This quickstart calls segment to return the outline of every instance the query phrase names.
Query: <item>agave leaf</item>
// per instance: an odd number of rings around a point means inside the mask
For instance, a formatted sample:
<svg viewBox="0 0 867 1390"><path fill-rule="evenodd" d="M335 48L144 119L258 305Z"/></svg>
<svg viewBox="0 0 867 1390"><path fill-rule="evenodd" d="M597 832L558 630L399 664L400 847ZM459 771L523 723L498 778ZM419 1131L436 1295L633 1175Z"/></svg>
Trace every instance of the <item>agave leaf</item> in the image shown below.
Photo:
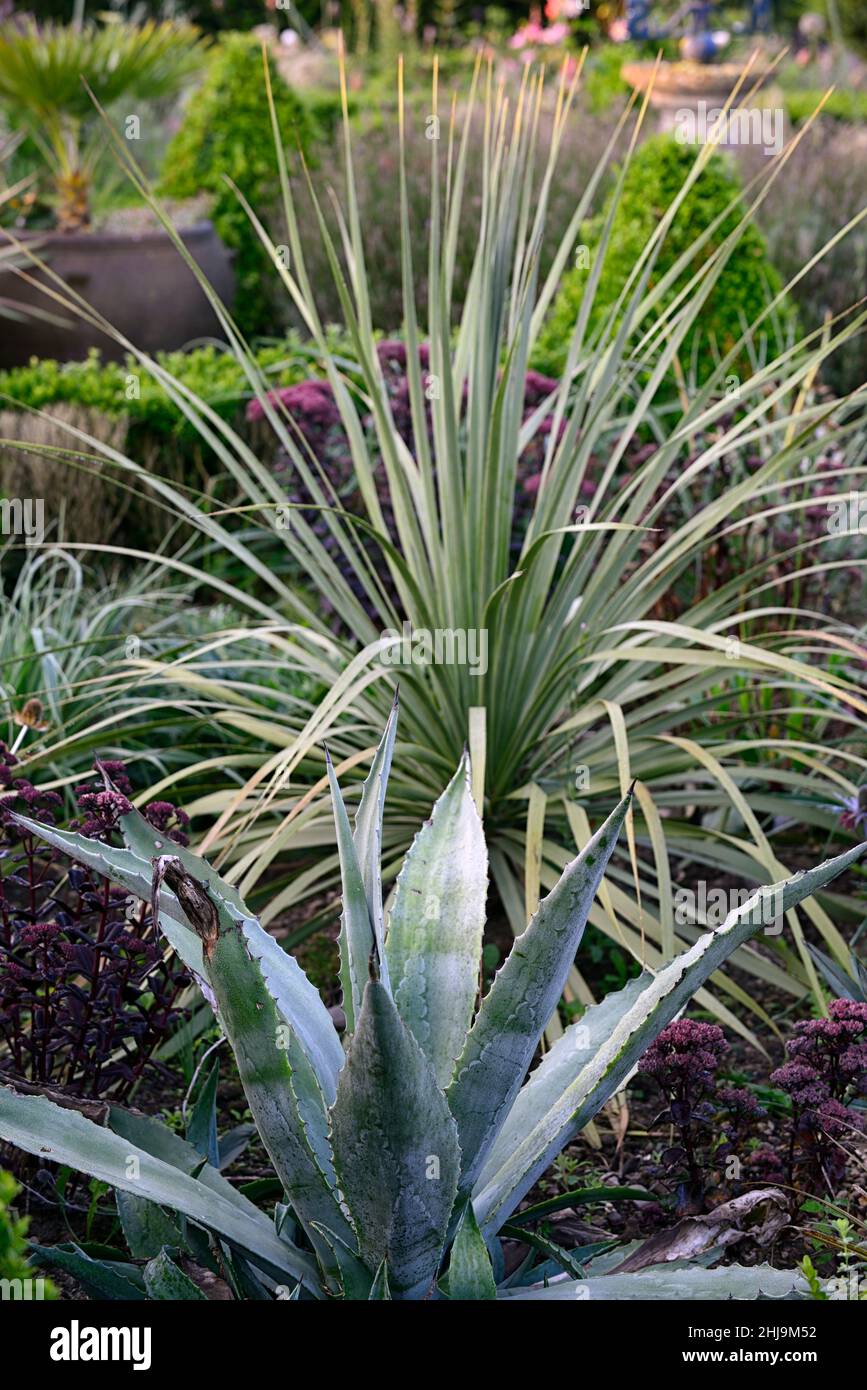
<svg viewBox="0 0 867 1390"><path fill-rule="evenodd" d="M168 1164L187 1175L194 1175L199 1184L215 1192L244 1212L259 1214L257 1208L231 1183L216 1169L207 1163L203 1166L201 1156L193 1146L157 1119L116 1107L111 1107L108 1118L108 1126L111 1131L136 1147L144 1150L160 1161Z"/></svg>
<svg viewBox="0 0 867 1390"><path fill-rule="evenodd" d="M388 988L388 965L385 954L385 934L381 877L381 847L384 804L396 733L398 712L398 701L396 693L394 702L368 776L363 785L354 827L353 840L363 883L372 927L383 974L383 980Z"/></svg>
<svg viewBox="0 0 867 1390"><path fill-rule="evenodd" d="M462 1155L461 1192L470 1192L529 1066L540 1036L555 1009L582 936L588 913L632 799L629 793L620 803L574 861L568 866L550 894L544 898L524 933L516 940L481 1007L468 1037L448 1091L449 1102L457 1123Z"/></svg>
<svg viewBox="0 0 867 1390"><path fill-rule="evenodd" d="M325 1104L318 1083L301 1047L292 1051L293 1033L280 1018L259 963L251 956L241 922L229 912L216 889L197 883L174 857L160 860L157 878L163 874L177 895L190 922L203 942L203 968L218 1005L220 1022L231 1044L247 1101L260 1136L298 1216L320 1253L324 1249L311 1224L319 1221L354 1246L354 1235L339 1203L327 1145Z"/></svg>
<svg viewBox="0 0 867 1390"><path fill-rule="evenodd" d="M475 1218L472 1206L469 1202L464 1209L450 1255L448 1282L449 1298L453 1300L492 1300L496 1298L496 1288L490 1255Z"/></svg>
<svg viewBox="0 0 867 1390"><path fill-rule="evenodd" d="M370 1271L355 1252L331 1230L315 1222L315 1228L321 1237L330 1246L338 1272L343 1297L350 1301L369 1300L373 1281Z"/></svg>
<svg viewBox="0 0 867 1390"><path fill-rule="evenodd" d="M43 1246L35 1244L29 1248L35 1263L57 1268L73 1276L94 1299L110 1301L143 1301L146 1297L139 1270L133 1264L95 1259L77 1246Z"/></svg>
<svg viewBox="0 0 867 1390"><path fill-rule="evenodd" d="M9 818L19 827L39 837L64 854L103 875L146 902L150 897L153 875L152 860L160 851L154 849L150 859L128 848L122 849L85 837L79 833L57 829L13 812ZM166 918L179 944L172 943L187 966L201 976L202 972L200 942L186 925L176 900L166 889L160 893L160 909L161 927Z"/></svg>
<svg viewBox="0 0 867 1390"><path fill-rule="evenodd" d="M514 1123L505 1121L516 1142L510 1151L500 1148L501 1161L495 1173L489 1171L474 1193L474 1207L483 1234L496 1231L560 1150L624 1083L644 1051L705 981L739 946L761 931L766 921L763 898L770 893L782 913L789 910L837 877L867 849L866 843L772 887L759 890L745 903L730 913L720 927L700 938L654 976L648 972L585 1014L582 1020L596 1044L589 1055L580 1047L573 1051L574 1070L566 1064L570 1045L565 1045L547 1070L543 1063L538 1082L535 1072L519 1097L520 1107ZM596 1023L597 1010L602 1010L603 1029ZM551 1104L555 1079L560 1090Z"/></svg>
<svg viewBox="0 0 867 1390"><path fill-rule="evenodd" d="M342 909L339 941L342 1000L348 1036L354 1032L361 1006L365 982L369 972L369 963L375 940L366 891L348 818L331 759L326 748L327 770L334 814L342 884Z"/></svg>
<svg viewBox="0 0 867 1390"><path fill-rule="evenodd" d="M547 1114L571 1082L597 1053L628 1006L646 988L647 974L630 980L622 990L610 993L597 1005L589 1007L578 1021L570 1025L548 1051L522 1087L490 1151L476 1184L476 1192L482 1192L508 1161L511 1155L543 1115Z"/></svg>
<svg viewBox="0 0 867 1390"><path fill-rule="evenodd" d="M497 1294L500 1299L568 1301L585 1300L751 1300L761 1298L781 1299L807 1294L806 1282L798 1270L779 1270L767 1265L749 1267L731 1265L710 1270L702 1267L674 1268L659 1266L634 1274L601 1276L578 1280L562 1279L546 1286L538 1285L518 1290L502 1290Z"/></svg>
<svg viewBox="0 0 867 1390"><path fill-rule="evenodd" d="M176 1247L183 1243L178 1227L160 1207L151 1201L117 1189L115 1195L118 1214L130 1256L136 1260L154 1258L165 1245Z"/></svg>
<svg viewBox="0 0 867 1390"><path fill-rule="evenodd" d="M482 825L471 794L469 759L464 755L456 772L410 849L399 874L389 920L387 952L395 1002L403 1021L410 1028L433 1068L439 1086L446 1089L467 1036L477 990L487 891L487 856Z"/></svg>
<svg viewBox="0 0 867 1390"><path fill-rule="evenodd" d="M156 855L169 854L179 860L185 871L199 882L206 884L225 906L227 913L241 923L250 953L260 964L272 997L283 1019L298 1037L316 1071L326 1099L330 1104L336 1092L336 1079L343 1062L343 1051L331 1019L318 993L294 958L284 951L270 934L263 930L234 886L226 882L206 860L155 831L140 812L134 808L118 820L127 846L133 853L152 863ZM109 789L112 785L106 772L100 769ZM195 933L190 933L199 949L201 945ZM181 922L187 925L181 911Z"/></svg>
<svg viewBox="0 0 867 1390"><path fill-rule="evenodd" d="M337 1100L331 1114L334 1163L339 1183L357 1227L362 1258L373 1271L387 1258L392 1298L424 1298L433 1287L457 1187L460 1160L456 1129L443 1094L437 1087L429 1064L409 1029L404 1024L382 982L371 980L366 987L362 1008L339 1082Z"/></svg>
<svg viewBox="0 0 867 1390"><path fill-rule="evenodd" d="M387 1262L383 1261L376 1273L369 1295L369 1301L382 1301L391 1300L390 1285L389 1287Z"/></svg>
<svg viewBox="0 0 867 1390"><path fill-rule="evenodd" d="M166 1250L161 1250L145 1267L143 1272L146 1291L149 1298L154 1300L193 1301L207 1300L204 1293L179 1267L171 1258Z"/></svg>
<svg viewBox="0 0 867 1390"><path fill-rule="evenodd" d="M118 823L127 848L145 863L152 863L154 859L162 855L171 854L180 861L186 871L220 895L234 915L248 917L252 915L235 887L227 882L203 859L165 834L155 829L134 806L128 812L119 816ZM101 774L108 790L117 790L104 768L100 765Z"/></svg>
<svg viewBox="0 0 867 1390"><path fill-rule="evenodd" d="M0 1138L45 1161L66 1164L101 1181L179 1212L205 1228L215 1231L279 1280L290 1276L303 1281L310 1290L319 1291L318 1271L312 1257L276 1237L271 1221L243 1198L244 1206L229 1201L225 1196L117 1134L90 1121L79 1112L57 1106L46 1098L19 1094L5 1086L0 1086Z"/></svg>
<svg viewBox="0 0 867 1390"><path fill-rule="evenodd" d="M154 859L166 852L179 859L185 870L220 896L227 914L241 923L250 953L262 963L262 970L284 1021L293 1029L316 1071L325 1096L331 1100L336 1092L336 1079L343 1062L342 1048L328 1010L296 960L281 948L248 911L234 888L224 882L206 862L157 832L137 812L121 817L121 830L129 837L128 848L120 849L16 815L12 820L71 858L99 872L146 902L152 895ZM183 961L208 991L202 957L201 941L190 928L174 894L162 882L158 892L160 928Z"/></svg>
<svg viewBox="0 0 867 1390"><path fill-rule="evenodd" d="M342 1046L330 1015L316 989L296 960L266 931L251 917L241 923L246 947L252 959L258 963L268 991L280 1016L303 1051L327 1104L331 1104L336 1095L337 1079L345 1059Z"/></svg>
<svg viewBox="0 0 867 1390"><path fill-rule="evenodd" d="M207 1074L199 1092L188 1123L186 1137L188 1141L213 1167L218 1168L220 1164L218 1143L216 1106L219 1075L219 1062L215 1061Z"/></svg>

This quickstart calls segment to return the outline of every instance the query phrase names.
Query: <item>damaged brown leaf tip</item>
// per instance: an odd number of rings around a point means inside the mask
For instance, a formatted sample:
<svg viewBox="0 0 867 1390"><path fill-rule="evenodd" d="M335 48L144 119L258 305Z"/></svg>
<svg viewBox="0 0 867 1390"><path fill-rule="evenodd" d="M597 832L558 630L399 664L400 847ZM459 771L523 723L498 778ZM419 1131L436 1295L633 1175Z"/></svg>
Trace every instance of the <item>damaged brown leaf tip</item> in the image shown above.
<svg viewBox="0 0 867 1390"><path fill-rule="evenodd" d="M202 941L206 957L210 957L219 936L219 911L210 896L206 884L200 882L186 871L178 858L171 856L163 856L155 861L152 887L153 909L156 914L160 885L165 882L174 893L190 924Z"/></svg>

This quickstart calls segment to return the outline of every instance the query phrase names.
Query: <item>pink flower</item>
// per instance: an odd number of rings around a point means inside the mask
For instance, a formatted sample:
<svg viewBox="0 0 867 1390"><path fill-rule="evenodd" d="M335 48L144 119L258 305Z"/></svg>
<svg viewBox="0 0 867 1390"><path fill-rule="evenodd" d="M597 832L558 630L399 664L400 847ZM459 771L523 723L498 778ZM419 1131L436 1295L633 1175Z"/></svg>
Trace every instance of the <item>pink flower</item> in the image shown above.
<svg viewBox="0 0 867 1390"><path fill-rule="evenodd" d="M556 23L543 30L539 41L550 46L554 46L565 40L569 32L569 26L564 23Z"/></svg>

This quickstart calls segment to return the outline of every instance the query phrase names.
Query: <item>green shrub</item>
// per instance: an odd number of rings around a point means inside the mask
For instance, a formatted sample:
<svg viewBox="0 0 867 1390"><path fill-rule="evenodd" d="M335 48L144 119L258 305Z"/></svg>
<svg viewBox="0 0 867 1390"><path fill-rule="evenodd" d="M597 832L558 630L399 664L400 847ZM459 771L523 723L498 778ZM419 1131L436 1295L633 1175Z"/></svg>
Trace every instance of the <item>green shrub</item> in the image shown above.
<svg viewBox="0 0 867 1390"><path fill-rule="evenodd" d="M860 123L867 122L867 91L837 89L832 92L822 109L822 116L843 122ZM784 98L786 111L791 122L796 125L805 121L813 114L825 93L820 89L800 89L788 91Z"/></svg>
<svg viewBox="0 0 867 1390"><path fill-rule="evenodd" d="M605 112L613 105L619 108L623 105L631 90L630 86L621 75L623 66L628 63L650 60L654 57L659 44L649 45L630 41L620 44L605 43L594 47L588 56L582 81L582 90L592 112L598 114ZM677 57L676 48L665 53L666 57ZM671 45L666 42L664 47L671 50Z"/></svg>
<svg viewBox="0 0 867 1390"><path fill-rule="evenodd" d="M32 359L30 364L0 372L0 396L25 408L43 409L62 403L90 408L112 417L126 416L133 435L138 431L184 443L196 438L196 431L156 379L143 372L131 357L125 363L103 362L95 349L86 360L66 363L45 359ZM233 420L251 391L239 360L225 347L210 344L193 350L157 353L156 360L180 383L193 391L225 420ZM258 348L254 359L276 387L292 385L323 372L298 333L290 331L284 338ZM333 328L328 335L336 353L347 354L350 350L341 332Z"/></svg>
<svg viewBox="0 0 867 1390"><path fill-rule="evenodd" d="M266 332L273 319L268 288L277 282L260 239L229 181L234 184L258 215L265 219L275 199L278 175L270 111L264 84L261 43L254 36L232 33L220 38L203 84L189 99L182 125L167 147L160 191L168 197L189 198L206 191L214 196L213 222L224 243L236 252L235 268L237 283L236 314L240 327L247 333ZM277 119L287 149L310 147L315 129L313 120L295 93L286 86L269 58Z"/></svg>
<svg viewBox="0 0 867 1390"><path fill-rule="evenodd" d="M650 236L681 188L697 155L694 147L679 144L672 136L660 135L650 139L635 153L626 176L588 326L589 333L600 326L621 292ZM744 333L744 320L752 324L781 284L780 277L768 259L763 238L753 225L748 227L733 251L699 318L681 345L681 362L688 365L696 352L696 380L701 383L712 373L718 355L724 355ZM741 184L725 156L715 153L680 207L658 257L648 288L653 286L736 196ZM533 357L533 366L554 377L562 372L589 271L579 266L565 275ZM660 307L664 309L738 224L744 209L738 204L667 293ZM591 266L603 231L611 200L600 215L582 225L581 240L588 249Z"/></svg>
<svg viewBox="0 0 867 1390"><path fill-rule="evenodd" d="M18 1217L12 1209L12 1204L20 1189L11 1173L0 1169L0 1281L32 1280L41 1276L27 1263L28 1243L26 1237L28 1218ZM54 1299L58 1293L46 1278L43 1282L43 1297Z"/></svg>

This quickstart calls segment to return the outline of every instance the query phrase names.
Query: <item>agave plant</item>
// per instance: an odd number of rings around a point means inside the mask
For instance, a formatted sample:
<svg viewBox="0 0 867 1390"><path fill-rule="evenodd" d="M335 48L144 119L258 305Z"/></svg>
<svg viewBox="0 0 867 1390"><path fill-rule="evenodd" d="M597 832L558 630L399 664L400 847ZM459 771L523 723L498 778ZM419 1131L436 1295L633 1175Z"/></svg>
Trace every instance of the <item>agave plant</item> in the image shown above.
<svg viewBox="0 0 867 1390"><path fill-rule="evenodd" d="M477 1002L488 881L485 837L471 789L472 769L466 753L405 858L389 907L384 901L379 859L384 800L395 742L396 705L375 756L352 827L332 767L328 767L343 885L340 949L345 1034L342 1046L331 1015L295 960L264 931L236 892L206 862L162 837L128 804L117 803L126 849L113 848L16 816L17 823L143 898L150 894L164 933L199 980L233 1049L249 1108L292 1212L279 1207L276 1228L210 1164L155 1122L111 1109L104 1127L45 1098L0 1088L0 1138L48 1159L72 1165L124 1191L182 1214L279 1285L349 1299L579 1297L580 1267L565 1251L560 1257L573 1276L520 1291L503 1280L498 1235L554 1157L624 1085L645 1049L720 964L762 928L761 892L658 973L646 972L574 1022L532 1071L537 1046L557 1003L631 801L629 791L543 900L482 999ZM797 1275L764 1268L726 1271L666 1269L658 1282L648 1272L624 1295L622 1276L587 1280L586 1296L695 1297L790 1292L800 1286ZM842 872L866 848L862 845L777 887L788 910Z"/></svg>
<svg viewBox="0 0 867 1390"><path fill-rule="evenodd" d="M201 62L197 31L192 25L148 20L140 26L126 23L115 17L102 24L38 24L31 20L9 21L0 28L0 102L7 107L16 123L22 122L51 170L58 228L71 232L87 225L90 219L90 196L94 170L107 142L93 100L107 107L124 97L149 100L174 92Z"/></svg>
<svg viewBox="0 0 867 1390"><path fill-rule="evenodd" d="M361 508L352 516L340 508L326 466L305 447L222 305L210 296L266 421L315 509L296 507L257 449L151 358L115 334L169 393L235 486L239 502L219 515L128 454L110 456L118 477L154 492L207 539L201 585L212 585L218 553L244 585L218 580L248 618L262 654L256 669L296 666L326 692L321 702L280 696L268 680L203 679L199 648L166 665L131 663L117 677L138 684L176 718L178 685L191 715L217 727L230 746L225 781L196 807L212 817L203 848L247 895L261 894L276 865L305 865L263 908L265 920L333 882L337 863L321 744L326 736L356 798L393 693L395 633L486 635L488 665L429 660L402 665L403 738L383 847L385 877L393 875L417 821L440 792L469 740L496 890L516 934L612 798L638 779L624 844L612 859L607 893L591 909L591 924L650 967L660 966L704 929L700 916L680 928L671 910L678 862L699 878L724 873L755 886L783 878L806 836L834 829L833 804L854 791L857 719L866 711L859 632L790 603L764 550L730 581L691 592L692 575L713 572L713 548L787 512L796 519L821 500L819 458L827 419L846 458L846 488L864 476L863 392L830 407L811 391L824 360L867 321L867 310L787 348L727 395L727 374L773 319L787 285L699 389L686 396L676 422L654 420L654 399L756 209L792 154L787 146L746 190L747 211L713 254L705 254L716 223L657 281L654 269L668 230L714 150L707 144L643 251L616 305L593 335L587 330L608 236L604 231L572 334L563 378L526 419L525 383L532 350L618 141L629 140L612 210L645 114L628 107L540 282L539 266L548 206L580 73L549 96L541 76L527 70L516 97L477 74L466 102L441 118L436 80L432 91L426 323L415 309L419 256L406 201L404 104L399 108L399 208L407 375L415 444L411 450L394 419L372 319L346 109L347 183L337 239L316 207L355 362L352 370L330 350L304 248L280 131L275 142L286 221L285 246L256 225L324 369L351 451ZM743 946L737 964L792 997L822 992L798 916L790 937L769 942L769 954ZM471 161L483 170L476 251L466 296L456 303L453 275ZM729 1027L759 1044L732 999L775 1030L757 998L723 971L702 1001ZM526 533L513 549L519 462L531 444L543 458ZM847 948L825 902L808 901L805 916L841 964ZM658 448L629 473L623 461L643 431L656 432ZM554 111L550 148L538 147L538 113L547 100ZM732 457L745 463L740 481L721 490L712 484ZM235 768L250 764L251 741L274 751L238 785ZM816 562L815 574L865 562L855 554ZM683 502L683 523L658 531L672 498ZM687 596L675 618L660 611L674 591ZM671 285L690 271L688 286L661 309ZM61 292L61 301L87 316L86 305ZM568 988L578 998L584 985L573 973Z"/></svg>

